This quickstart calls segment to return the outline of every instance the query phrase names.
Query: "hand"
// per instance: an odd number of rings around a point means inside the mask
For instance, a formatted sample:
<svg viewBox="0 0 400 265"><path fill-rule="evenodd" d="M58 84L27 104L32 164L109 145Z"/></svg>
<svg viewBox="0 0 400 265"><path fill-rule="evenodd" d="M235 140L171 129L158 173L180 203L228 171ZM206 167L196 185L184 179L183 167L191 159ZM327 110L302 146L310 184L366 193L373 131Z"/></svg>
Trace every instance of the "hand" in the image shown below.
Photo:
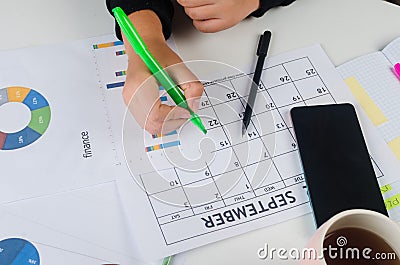
<svg viewBox="0 0 400 265"><path fill-rule="evenodd" d="M123 98L129 109L141 127L153 134L160 133L166 133L178 128L190 118L189 112L183 108L161 104L159 93L159 86L147 67L129 44L123 35L128 57L128 66L125 84L123 91ZM139 33L141 35L149 50L163 68L167 67L167 72L182 89L190 107L195 112L198 108L198 99L202 94L204 89L202 84L195 76L182 62L181 58L173 51L169 47L166 43L162 34L161 24L157 16L151 11L147 10L133 13L129 17L133 22Z"/></svg>
<svg viewBox="0 0 400 265"><path fill-rule="evenodd" d="M253 12L259 8L259 0L177 0L179 4L183 6L187 15L193 20L193 24L199 31L208 33L220 31L231 27L237 24Z"/></svg>

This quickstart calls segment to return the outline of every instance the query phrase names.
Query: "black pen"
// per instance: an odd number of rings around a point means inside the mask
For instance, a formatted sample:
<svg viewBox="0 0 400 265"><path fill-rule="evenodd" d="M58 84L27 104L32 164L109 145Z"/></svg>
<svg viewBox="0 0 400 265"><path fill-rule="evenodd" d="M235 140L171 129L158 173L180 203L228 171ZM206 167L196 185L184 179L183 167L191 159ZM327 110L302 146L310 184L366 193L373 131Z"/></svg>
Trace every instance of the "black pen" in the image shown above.
<svg viewBox="0 0 400 265"><path fill-rule="evenodd" d="M258 58L252 84L251 85L250 92L247 103L246 108L244 113L242 129L242 137L246 133L248 125L249 125L251 118L258 87L260 82L260 79L265 59L267 55L268 50L271 37L271 32L266 30L262 36L261 34L259 41L256 55L257 54Z"/></svg>

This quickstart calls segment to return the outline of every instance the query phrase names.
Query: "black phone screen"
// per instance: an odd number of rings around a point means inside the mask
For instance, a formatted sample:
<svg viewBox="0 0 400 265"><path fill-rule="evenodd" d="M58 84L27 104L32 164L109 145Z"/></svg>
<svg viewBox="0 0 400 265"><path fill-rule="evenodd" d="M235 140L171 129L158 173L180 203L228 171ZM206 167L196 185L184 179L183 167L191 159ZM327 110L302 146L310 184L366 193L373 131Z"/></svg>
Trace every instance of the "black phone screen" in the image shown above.
<svg viewBox="0 0 400 265"><path fill-rule="evenodd" d="M296 107L291 110L291 115L300 153L311 203L314 213L316 223L318 227L339 212L350 209L368 209L388 215L383 200L375 174L371 159L367 149L354 107L350 104L335 104L331 105Z"/></svg>

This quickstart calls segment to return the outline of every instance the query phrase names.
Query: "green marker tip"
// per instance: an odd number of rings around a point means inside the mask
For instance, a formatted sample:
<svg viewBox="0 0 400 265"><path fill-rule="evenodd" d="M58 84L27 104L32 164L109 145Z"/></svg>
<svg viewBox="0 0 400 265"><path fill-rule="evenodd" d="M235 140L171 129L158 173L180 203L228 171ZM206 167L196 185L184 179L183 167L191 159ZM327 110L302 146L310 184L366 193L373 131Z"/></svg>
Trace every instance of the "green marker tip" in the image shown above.
<svg viewBox="0 0 400 265"><path fill-rule="evenodd" d="M198 115L193 112L192 115L191 119L190 117L191 122L197 126L204 134L207 134L207 131L202 122L202 121Z"/></svg>

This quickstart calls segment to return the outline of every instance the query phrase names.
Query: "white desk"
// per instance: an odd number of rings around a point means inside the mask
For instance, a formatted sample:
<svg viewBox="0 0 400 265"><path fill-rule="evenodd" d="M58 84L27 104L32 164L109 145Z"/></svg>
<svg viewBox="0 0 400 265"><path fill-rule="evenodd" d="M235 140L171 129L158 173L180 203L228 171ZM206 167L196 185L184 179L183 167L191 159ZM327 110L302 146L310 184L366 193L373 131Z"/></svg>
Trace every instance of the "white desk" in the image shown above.
<svg viewBox="0 0 400 265"><path fill-rule="evenodd" d="M350 59L372 51L379 50L400 34L400 7L378 0L297 0L291 7L273 9L260 19L249 19L234 28L215 34L205 34L195 31L189 21L182 23L186 19L181 11L177 11L174 27L175 40L180 54L184 60L199 59L207 59L219 61L233 65L254 64L254 51L258 34L269 28L273 33L273 39L269 55L272 55L320 42L335 65L340 64ZM32 0L28 1L18 0L10 1L0 0L1 13L0 20L0 32L2 33L1 50L57 43L112 33L114 28L113 21L105 9L104 0ZM256 251L266 243L276 248L281 247L290 248L303 246L314 231L313 219L310 214L303 217L200 248L186 254L186 265L215 264L262 264L267 262L258 259ZM291 264L287 262L274 260L273 264Z"/></svg>

